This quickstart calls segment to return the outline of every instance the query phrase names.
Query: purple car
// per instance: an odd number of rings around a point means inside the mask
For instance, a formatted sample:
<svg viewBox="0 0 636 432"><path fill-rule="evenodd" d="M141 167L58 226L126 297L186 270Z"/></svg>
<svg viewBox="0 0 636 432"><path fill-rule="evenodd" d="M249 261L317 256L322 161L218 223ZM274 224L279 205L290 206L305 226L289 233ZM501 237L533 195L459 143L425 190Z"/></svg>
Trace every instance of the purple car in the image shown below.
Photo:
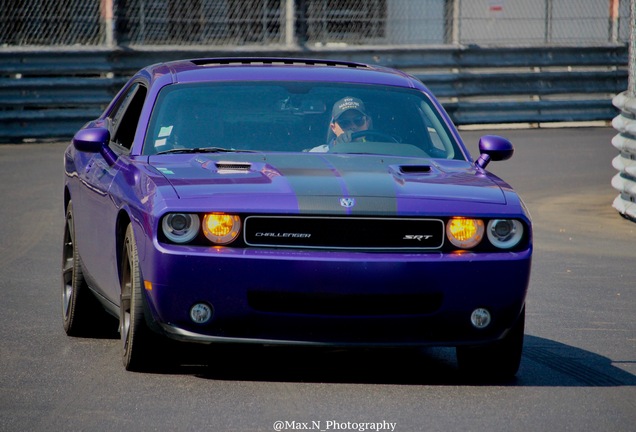
<svg viewBox="0 0 636 432"><path fill-rule="evenodd" d="M514 152L509 140L487 135L479 141L480 156L474 161L442 106L421 82L403 72L378 66L338 61L271 58L219 58L187 60L153 65L138 72L118 94L102 115L77 132L65 153L64 207L66 216L63 253L62 288L64 330L70 335L95 333L110 313L118 318L126 370L143 370L155 361L154 351L167 338L185 342L340 347L456 347L459 368L474 375L509 377L518 372L524 337L525 300L530 276L532 248L531 219L522 201L509 185L484 169L490 161L508 159Z"/></svg>

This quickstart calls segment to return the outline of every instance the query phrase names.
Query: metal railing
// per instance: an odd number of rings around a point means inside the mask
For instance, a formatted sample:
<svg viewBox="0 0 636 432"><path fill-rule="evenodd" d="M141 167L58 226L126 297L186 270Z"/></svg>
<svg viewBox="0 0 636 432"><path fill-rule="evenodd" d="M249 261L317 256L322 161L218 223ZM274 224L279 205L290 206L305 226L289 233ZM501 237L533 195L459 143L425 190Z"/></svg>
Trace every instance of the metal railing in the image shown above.
<svg viewBox="0 0 636 432"><path fill-rule="evenodd" d="M289 57L313 57L356 61L395 67L412 74L425 83L440 99L456 124L574 121L611 120L617 112L611 103L612 97L627 87L627 48L623 46L578 48L556 47L530 48L483 48L474 47L402 48L295 51L283 50L265 52L268 56ZM209 56L262 56L265 51L233 50L118 50L23 51L0 51L0 141L8 142L29 139L68 138L87 121L98 116L119 89L135 71L148 64L175 59Z"/></svg>

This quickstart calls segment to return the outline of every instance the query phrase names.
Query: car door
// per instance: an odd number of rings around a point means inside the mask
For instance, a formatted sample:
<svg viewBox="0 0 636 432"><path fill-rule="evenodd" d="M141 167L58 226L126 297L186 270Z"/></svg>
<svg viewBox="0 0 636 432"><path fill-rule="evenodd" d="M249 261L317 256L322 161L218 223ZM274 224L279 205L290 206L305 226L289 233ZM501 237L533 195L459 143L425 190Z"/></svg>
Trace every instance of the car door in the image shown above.
<svg viewBox="0 0 636 432"><path fill-rule="evenodd" d="M110 148L118 155L118 161L111 166L100 153L92 153L84 168L79 170L78 175L82 184L81 201L82 212L77 215L78 223L78 238L82 259L89 284L114 304L119 303L119 281L116 244L116 217L122 205L122 196L128 193L123 189L131 187L122 174L122 170L127 172L130 160L128 156L134 140L134 136L146 93L146 87L140 83L133 83L120 97L106 120L111 134ZM115 189L116 195L112 195Z"/></svg>

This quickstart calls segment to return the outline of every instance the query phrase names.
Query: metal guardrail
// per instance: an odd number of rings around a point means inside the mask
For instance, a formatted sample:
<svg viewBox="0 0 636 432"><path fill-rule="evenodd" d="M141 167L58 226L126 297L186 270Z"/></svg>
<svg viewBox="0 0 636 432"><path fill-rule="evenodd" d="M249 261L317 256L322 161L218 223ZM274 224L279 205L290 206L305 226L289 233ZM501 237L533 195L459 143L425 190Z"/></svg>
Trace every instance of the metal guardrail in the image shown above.
<svg viewBox="0 0 636 432"><path fill-rule="evenodd" d="M627 88L627 47L613 45L582 48L555 47L519 48L445 47L418 49L388 47L330 50L260 50L148 49L141 51L125 49L43 51L31 50L0 50L0 142L17 142L28 139L68 138L85 122L98 116L120 88L135 71L148 64L183 58L241 55L246 56L310 57L356 61L394 67L412 74L421 80L439 97L456 124L578 121L611 120L617 113L611 102L612 97Z"/></svg>
<svg viewBox="0 0 636 432"><path fill-rule="evenodd" d="M612 145L620 151L619 155L615 157L612 163L613 167L619 171L613 178L611 183L613 187L619 191L619 195L614 199L613 206L622 215L632 220L636 221L636 98L629 97L628 92L624 92L613 98L613 104L621 110L621 114L615 117L612 123L613 127L619 132L612 140Z"/></svg>

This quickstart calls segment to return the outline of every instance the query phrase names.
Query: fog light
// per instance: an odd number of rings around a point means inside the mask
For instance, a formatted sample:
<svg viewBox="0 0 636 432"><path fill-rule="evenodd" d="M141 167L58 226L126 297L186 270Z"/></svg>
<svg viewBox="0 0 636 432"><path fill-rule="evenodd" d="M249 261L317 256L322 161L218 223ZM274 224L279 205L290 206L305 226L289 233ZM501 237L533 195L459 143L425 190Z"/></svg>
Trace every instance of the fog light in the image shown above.
<svg viewBox="0 0 636 432"><path fill-rule="evenodd" d="M204 303L197 303L191 308L190 312L190 316L193 322L200 324L204 324L208 322L212 318L213 312L212 307Z"/></svg>
<svg viewBox="0 0 636 432"><path fill-rule="evenodd" d="M471 323L475 328L482 329L486 327L490 324L491 320L491 316L488 310L482 308L478 308L472 312L471 317Z"/></svg>

